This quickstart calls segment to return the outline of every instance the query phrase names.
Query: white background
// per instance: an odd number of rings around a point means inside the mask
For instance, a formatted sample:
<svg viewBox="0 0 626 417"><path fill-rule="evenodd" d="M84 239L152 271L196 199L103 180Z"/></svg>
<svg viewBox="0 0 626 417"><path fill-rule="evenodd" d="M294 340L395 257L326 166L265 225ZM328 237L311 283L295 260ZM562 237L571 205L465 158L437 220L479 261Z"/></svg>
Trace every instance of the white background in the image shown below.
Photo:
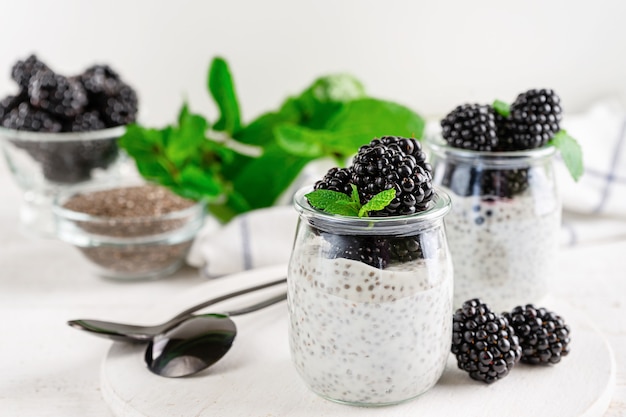
<svg viewBox="0 0 626 417"><path fill-rule="evenodd" d="M97 62L111 64L140 93L142 121L157 126L172 122L183 99L187 97L193 109L215 120L216 110L205 89L206 72L212 56L221 55L229 61L235 78L245 121L278 106L287 95L296 94L319 75L347 71L361 79L372 96L398 101L426 116L440 116L465 101L490 102L496 97L511 102L518 93L528 88L552 87L561 95L566 113L582 111L595 100L614 96L626 102L626 2L619 0L532 0L528 1L484 0L429 1L235 0L213 1L119 0L93 1L68 0L1 0L0 27L0 98L16 90L9 74L14 61L35 52L59 73L70 76Z"/></svg>

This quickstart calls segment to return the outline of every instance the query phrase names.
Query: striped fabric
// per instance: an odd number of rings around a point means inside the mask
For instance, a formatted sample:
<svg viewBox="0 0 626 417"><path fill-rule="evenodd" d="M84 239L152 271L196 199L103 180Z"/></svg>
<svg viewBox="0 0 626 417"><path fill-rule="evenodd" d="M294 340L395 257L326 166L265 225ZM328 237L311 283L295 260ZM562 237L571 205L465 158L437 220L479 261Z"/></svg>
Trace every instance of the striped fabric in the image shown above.
<svg viewBox="0 0 626 417"><path fill-rule="evenodd" d="M561 162L558 168L558 181L563 199L563 210L564 245L590 244L619 239L626 239L626 112L618 100L598 102L583 114L564 117L564 128L578 140L583 150L585 172L578 182L572 181Z"/></svg>

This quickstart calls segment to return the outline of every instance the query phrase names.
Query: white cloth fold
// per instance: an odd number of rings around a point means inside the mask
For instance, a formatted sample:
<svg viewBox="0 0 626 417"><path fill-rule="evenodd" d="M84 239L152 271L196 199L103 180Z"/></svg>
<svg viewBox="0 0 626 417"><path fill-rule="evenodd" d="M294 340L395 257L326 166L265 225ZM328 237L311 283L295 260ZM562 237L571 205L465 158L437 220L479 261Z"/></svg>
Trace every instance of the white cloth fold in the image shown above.
<svg viewBox="0 0 626 417"><path fill-rule="evenodd" d="M564 209L575 213L592 214L598 214L621 217L626 221L626 111L618 100L605 100L592 105L587 112L576 115L568 115L564 118L563 127L569 134L577 139L583 151L584 173L578 182L574 182L562 165L558 172L558 180L563 198Z"/></svg>
<svg viewBox="0 0 626 417"><path fill-rule="evenodd" d="M298 216L293 206L277 206L271 208L255 210L236 217L227 224L221 227L214 224L209 224L203 228L195 240L187 259L189 264L202 269L204 275L210 278L217 277L246 270L268 266L285 264L288 262L295 234Z"/></svg>

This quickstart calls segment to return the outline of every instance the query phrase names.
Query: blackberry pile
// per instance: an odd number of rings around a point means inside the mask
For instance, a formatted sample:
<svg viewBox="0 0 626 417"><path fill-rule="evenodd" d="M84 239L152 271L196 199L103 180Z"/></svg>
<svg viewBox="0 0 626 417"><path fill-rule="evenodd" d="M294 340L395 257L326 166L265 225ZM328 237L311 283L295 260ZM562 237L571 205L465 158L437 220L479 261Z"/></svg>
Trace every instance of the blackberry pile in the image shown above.
<svg viewBox="0 0 626 417"><path fill-rule="evenodd" d="M426 156L418 140L394 136L385 136L373 140L368 144L361 147L353 160L352 165L346 168L332 168L315 184L314 189L323 189L341 192L349 196L352 192L352 185L356 185L361 204L365 204L375 195L384 190L395 189L396 195L390 204L382 210L369 213L371 217L384 217L413 214L427 209L434 195L432 180L432 167L426 161ZM425 235L393 238L374 238L366 236L343 236L319 232L330 243L329 258L342 258L360 261L374 267L383 269L394 263L423 259L427 254L425 247Z"/></svg>
<svg viewBox="0 0 626 417"><path fill-rule="evenodd" d="M488 306L476 298L465 302L453 315L453 330L451 351L456 357L458 367L468 373L472 379L488 383L492 383L506 376L509 372L520 360L522 353L522 349L512 327L506 318L491 311Z"/></svg>
<svg viewBox="0 0 626 417"><path fill-rule="evenodd" d="M19 91L16 95L6 97L0 106L0 124L6 128L39 132L64 131L89 131L135 123L138 109L138 99L135 90L123 81L115 71L106 65L94 65L77 76L67 77L55 72L34 54L23 60L19 60L11 69L11 77L16 82ZM45 113L52 122L61 126L61 130L48 130L36 121L42 118L41 112ZM18 109L24 102L30 106ZM85 122L86 119L99 122ZM26 122L33 120L32 124Z"/></svg>
<svg viewBox="0 0 626 417"><path fill-rule="evenodd" d="M569 353L570 329L562 317L544 308L537 308L531 304L524 306L517 306L510 312L503 314L511 324L519 338L522 349L522 362L533 364L555 364L560 362L561 358Z"/></svg>
<svg viewBox="0 0 626 417"><path fill-rule="evenodd" d="M450 146L468 150L490 152L504 152L525 150L542 147L559 131L562 114L559 96L551 89L533 89L519 94L510 107L510 113L507 118L496 112L492 106L476 104L466 104L458 106L441 120L442 136ZM532 174L531 170L524 168L502 169L465 168L458 164L453 164L443 175L442 184L460 196L477 195L498 198L510 198L526 190ZM465 176L459 174L463 171L469 171Z"/></svg>
<svg viewBox="0 0 626 417"><path fill-rule="evenodd" d="M5 128L26 131L51 133L68 132L89 132L124 125L135 122L138 110L138 101L136 92L120 78L114 70L105 65L95 65L76 76L67 77L55 72L34 54L25 59L16 62L11 71L11 76L18 86L18 93L7 97L0 101L0 126ZM75 183L89 179L93 168L105 168L114 161L118 151L116 137L95 142L74 140L60 142L36 141L13 141L14 145L25 149L33 159L41 163L44 175L50 181L62 183Z"/></svg>

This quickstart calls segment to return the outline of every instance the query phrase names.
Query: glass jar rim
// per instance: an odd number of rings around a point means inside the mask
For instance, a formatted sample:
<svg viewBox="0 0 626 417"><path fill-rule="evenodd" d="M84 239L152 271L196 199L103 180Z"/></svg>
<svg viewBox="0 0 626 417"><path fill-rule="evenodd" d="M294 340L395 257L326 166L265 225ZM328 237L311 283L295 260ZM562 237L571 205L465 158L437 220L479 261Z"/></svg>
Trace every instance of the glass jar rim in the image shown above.
<svg viewBox="0 0 626 417"><path fill-rule="evenodd" d="M90 131L80 132L37 132L4 128L0 126L0 138L2 138L14 141L37 142L39 141L52 142L85 141L109 139L116 139L124 135L127 127L123 125L114 127Z"/></svg>
<svg viewBox="0 0 626 417"><path fill-rule="evenodd" d="M527 163L532 160L542 159L552 157L556 152L556 148L552 145L547 145L542 147L524 150L508 151L478 151L452 147L446 143L440 133L436 134L425 136L425 142L428 147L439 156L446 156L461 160L481 160L488 164L499 165L505 165L523 163Z"/></svg>
<svg viewBox="0 0 626 417"><path fill-rule="evenodd" d="M411 236L421 231L427 230L436 226L451 209L451 200L449 195L439 187L434 187L434 195L428 208L423 211L408 215L381 217L362 217L346 216L327 213L313 208L308 202L305 195L313 191L313 186L307 186L299 189L295 194L293 199L295 208L301 219L305 218L312 225L320 229L334 234L359 235Z"/></svg>

